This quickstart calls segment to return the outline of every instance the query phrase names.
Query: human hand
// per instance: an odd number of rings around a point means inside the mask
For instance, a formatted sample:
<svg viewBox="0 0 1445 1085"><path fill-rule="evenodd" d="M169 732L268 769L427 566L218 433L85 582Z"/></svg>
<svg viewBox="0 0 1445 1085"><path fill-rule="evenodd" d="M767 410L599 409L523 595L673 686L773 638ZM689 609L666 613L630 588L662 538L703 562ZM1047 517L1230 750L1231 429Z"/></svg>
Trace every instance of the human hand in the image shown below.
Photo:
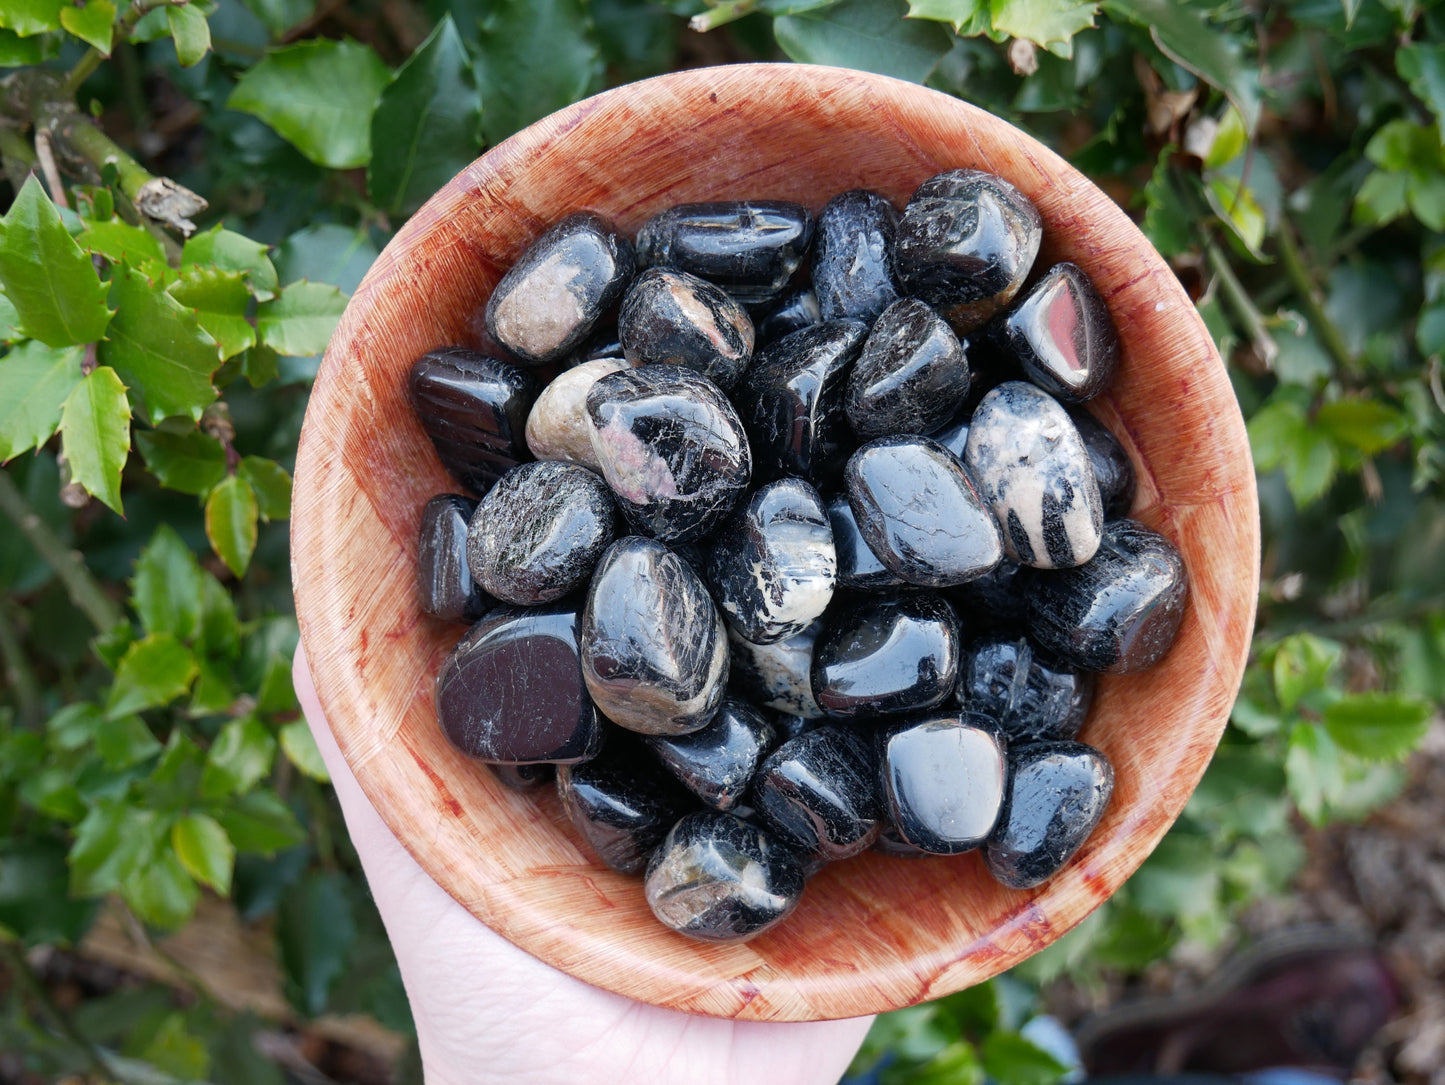
<svg viewBox="0 0 1445 1085"><path fill-rule="evenodd" d="M428 1085L497 1082L513 1085L617 1085L621 1083L701 1085L761 1081L774 1085L831 1085L837 1081L860 1045L873 1018L798 1024L772 1024L693 1016L640 1003L588 985L530 956L476 919L425 873L380 819L345 762L321 709L304 654L298 647L293 673L299 701L330 773L353 842L394 949L411 1006Z"/></svg>

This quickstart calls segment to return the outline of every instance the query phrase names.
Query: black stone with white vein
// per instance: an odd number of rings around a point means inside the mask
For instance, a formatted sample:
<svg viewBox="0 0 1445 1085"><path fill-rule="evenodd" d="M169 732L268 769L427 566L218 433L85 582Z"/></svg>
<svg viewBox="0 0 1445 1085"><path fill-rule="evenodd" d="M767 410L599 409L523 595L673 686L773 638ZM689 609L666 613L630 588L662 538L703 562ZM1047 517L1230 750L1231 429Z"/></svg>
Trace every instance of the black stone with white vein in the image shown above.
<svg viewBox="0 0 1445 1085"><path fill-rule="evenodd" d="M837 581L840 588L876 590L898 587L907 583L882 564L864 539L852 510L846 491L826 501L826 509L832 530L837 563Z"/></svg>
<svg viewBox="0 0 1445 1085"><path fill-rule="evenodd" d="M849 378L845 410L853 430L864 440L894 434L930 434L947 423L961 406L969 390L970 373L963 346L948 325L932 308L915 298L902 298L891 305L875 321Z"/></svg>
<svg viewBox="0 0 1445 1085"><path fill-rule="evenodd" d="M467 525L478 503L462 495L442 494L431 498L423 508L419 533L417 561L418 592L422 612L445 620L471 623L481 617L495 603L475 581L466 562Z"/></svg>
<svg viewBox="0 0 1445 1085"><path fill-rule="evenodd" d="M739 300L749 304L770 302L780 297L805 256L812 239L813 221L809 211L797 204L780 201L753 200L680 205L661 212L645 222L637 234L637 255L642 266L672 266L713 282Z"/></svg>
<svg viewBox="0 0 1445 1085"><path fill-rule="evenodd" d="M969 645L964 650L957 698L964 709L993 718L1011 743L1073 739L1083 725L1092 702L1096 681L1092 672L1077 672L1041 652L1024 636L995 636Z"/></svg>
<svg viewBox="0 0 1445 1085"><path fill-rule="evenodd" d="M645 734L685 734L706 727L722 701L729 668L729 652L724 624L698 575L660 542L631 535L612 544L599 562L588 593L580 637L582 672L588 691L603 714L618 725Z"/></svg>
<svg viewBox="0 0 1445 1085"><path fill-rule="evenodd" d="M734 808L744 796L761 761L775 743L775 729L760 711L741 701L729 697L703 730L680 736L650 736L646 741L663 765L690 791L710 807L725 811Z"/></svg>
<svg viewBox="0 0 1445 1085"><path fill-rule="evenodd" d="M943 599L927 591L886 599L858 596L831 607L813 653L812 682L814 699L827 716L842 719L921 712L938 706L952 694L957 681L960 656L960 629L957 615Z"/></svg>
<svg viewBox="0 0 1445 1085"><path fill-rule="evenodd" d="M517 464L533 459L524 438L528 413L540 390L536 380L513 364L461 347L447 347L427 352L410 368L407 391L416 415L433 444L444 467L462 484L478 495L485 494L498 477Z"/></svg>
<svg viewBox="0 0 1445 1085"><path fill-rule="evenodd" d="M726 621L745 638L755 643L770 643L799 633L821 615L833 596L837 565L831 527L816 490L800 479L782 479L759 488L741 514L720 532L708 556L705 578Z"/></svg>
<svg viewBox="0 0 1445 1085"><path fill-rule="evenodd" d="M1128 454L1112 432L1085 409L1080 408L1069 411L1088 452L1099 486L1106 521L1126 516L1132 505L1136 490L1136 474Z"/></svg>
<svg viewBox="0 0 1445 1085"><path fill-rule="evenodd" d="M1079 404L1101 393L1113 379L1118 357L1117 334L1104 302L1085 273L1073 263L1061 263L1050 269L1002 321L997 333L1002 344L1021 365L1029 380L1065 403Z"/></svg>
<svg viewBox="0 0 1445 1085"><path fill-rule="evenodd" d="M603 475L632 529L667 542L690 542L707 535L729 516L748 484L753 469L748 440L736 411L715 383L691 369L670 364L621 370L598 378L587 395L586 407L593 426L592 445Z"/></svg>
<svg viewBox="0 0 1445 1085"><path fill-rule="evenodd" d="M964 461L1002 529L1008 556L1034 568L1057 569L1080 565L1089 560L1097 549L1103 524L1103 506L1088 452L1072 420L1057 401L1029 383L1006 381L986 395L972 416Z"/></svg>
<svg viewBox="0 0 1445 1085"><path fill-rule="evenodd" d="M808 719L816 719L825 715L813 696L811 673L815 646L823 624L820 619L798 634L766 645L758 644L746 640L733 629L729 633L731 660L731 682L747 700L782 713Z"/></svg>
<svg viewBox="0 0 1445 1085"><path fill-rule="evenodd" d="M752 356L755 335L752 322L740 303L712 283L674 268L652 267L638 275L626 292L619 311L619 333L626 360L633 365L679 365L700 371L726 392L744 372Z"/></svg>
<svg viewBox="0 0 1445 1085"><path fill-rule="evenodd" d="M875 745L884 815L898 842L934 854L959 854L981 846L995 827L1003 804L1007 772L1005 747L991 718L966 711L887 725L875 732Z"/></svg>
<svg viewBox="0 0 1445 1085"><path fill-rule="evenodd" d="M1019 747L1011 751L1008 790L1004 810L983 851L985 862L993 877L1008 888L1027 889L1043 883L1066 864L1092 832L1107 809L1115 781L1112 766L1102 751L1077 742L1048 742Z"/></svg>
<svg viewBox="0 0 1445 1085"><path fill-rule="evenodd" d="M799 289L786 294L781 300L754 317L755 335L755 351L796 331L820 322L821 318L817 297L811 289Z"/></svg>
<svg viewBox="0 0 1445 1085"><path fill-rule="evenodd" d="M577 212L559 221L535 240L497 284L486 304L485 317L488 334L508 351L526 364L541 365L561 360L584 341L595 324L617 302L636 268L632 242L615 231L611 222L591 212Z"/></svg>
<svg viewBox="0 0 1445 1085"><path fill-rule="evenodd" d="M750 801L764 823L806 858L839 861L867 849L877 837L880 812L878 785L866 744L849 727L829 725L810 730L778 747L759 766Z"/></svg>
<svg viewBox="0 0 1445 1085"><path fill-rule="evenodd" d="M888 200L875 192L858 189L835 195L819 212L812 264L812 279L822 320L853 319L871 323L898 297L892 266L892 249L899 214Z"/></svg>

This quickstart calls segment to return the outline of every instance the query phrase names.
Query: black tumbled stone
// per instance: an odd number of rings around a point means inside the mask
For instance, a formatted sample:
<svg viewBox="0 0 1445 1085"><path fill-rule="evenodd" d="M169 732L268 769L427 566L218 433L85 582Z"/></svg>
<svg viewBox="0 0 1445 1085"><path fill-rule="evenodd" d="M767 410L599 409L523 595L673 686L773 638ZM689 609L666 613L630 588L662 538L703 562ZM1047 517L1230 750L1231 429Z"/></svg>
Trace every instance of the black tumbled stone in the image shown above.
<svg viewBox="0 0 1445 1085"><path fill-rule="evenodd" d="M930 434L947 423L960 408L969 390L970 373L964 349L950 327L929 306L915 298L903 298L890 305L874 323L850 375L845 408L852 429L863 439L896 434Z"/></svg>
<svg viewBox="0 0 1445 1085"><path fill-rule="evenodd" d="M822 320L854 319L872 323L898 296L892 269L892 248L899 214L890 202L879 194L865 190L851 190L832 197L818 216L812 266L812 279Z"/></svg>
<svg viewBox="0 0 1445 1085"><path fill-rule="evenodd" d="M557 790L566 813L594 853L610 868L624 874L641 874L654 850L677 821L695 807L691 796L671 778L655 770L646 751L631 737L613 730L598 757L573 766L563 766L557 770Z"/></svg>
<svg viewBox="0 0 1445 1085"><path fill-rule="evenodd" d="M875 734L883 809L888 824L899 842L932 854L958 854L981 846L995 827L1003 802L1007 772L1005 749L994 724L988 717L966 712L961 715L940 715L888 725Z"/></svg>
<svg viewBox="0 0 1445 1085"><path fill-rule="evenodd" d="M803 328L819 323L821 319L817 297L811 289L799 289L786 294L782 299L755 318L755 349L759 349Z"/></svg>
<svg viewBox="0 0 1445 1085"><path fill-rule="evenodd" d="M1003 320L998 333L1002 343L1022 367L1029 380L1065 403L1078 404L1098 395L1111 383L1117 364L1118 350L1117 334L1105 304L1086 274L1073 263L1060 263L1049 270Z"/></svg>
<svg viewBox="0 0 1445 1085"><path fill-rule="evenodd" d="M553 784L555 776L555 766L550 763L532 763L519 765L500 763L488 763L487 767L498 780L509 789L520 792L532 792Z"/></svg>
<svg viewBox="0 0 1445 1085"><path fill-rule="evenodd" d="M1107 808L1113 789L1114 776L1111 764L1102 752L1082 743L1060 742L1021 746L1010 752L1010 777L1004 810L982 853L990 873L1003 885L1017 889L1032 888L1047 880L1066 864L1095 828Z"/></svg>
<svg viewBox="0 0 1445 1085"><path fill-rule="evenodd" d="M761 712L739 700L727 699L707 727L687 735L648 737L647 742L659 759L685 787L710 807L725 811L734 808L745 794L761 761L775 743L774 727Z"/></svg>
<svg viewBox="0 0 1445 1085"><path fill-rule="evenodd" d="M876 599L864 596L844 601L830 609L813 653L812 682L814 699L826 715L839 718L923 712L940 704L951 695L957 681L960 656L960 632L958 618L950 606L935 594L921 592L890 599Z"/></svg>
<svg viewBox="0 0 1445 1085"><path fill-rule="evenodd" d="M963 709L991 716L1012 744L1073 739L1084 723L1093 697L1096 681L1091 672L1078 672L1038 651L1026 637L994 637L973 643L964 649L958 695Z"/></svg>
<svg viewBox="0 0 1445 1085"><path fill-rule="evenodd" d="M832 531L837 564L837 582L839 587L863 590L877 590L903 586L906 582L884 566L868 545L857 524L847 494L842 493L827 501L826 508Z"/></svg>
<svg viewBox="0 0 1445 1085"><path fill-rule="evenodd" d="M754 784L751 802L763 822L804 857L836 862L867 849L877 836L880 809L877 783L868 750L862 740L845 726L829 725L810 730L780 746L760 764Z"/></svg>
<svg viewBox="0 0 1445 1085"><path fill-rule="evenodd" d="M739 302L710 282L670 267L652 267L641 273L627 290L619 311L619 332L626 359L632 365L679 365L702 372L723 390L730 389L745 370L753 354L754 328L748 315Z"/></svg>
<svg viewBox="0 0 1445 1085"><path fill-rule="evenodd" d="M1132 462L1124 448L1111 431L1086 410L1076 409L1069 412L1088 453L1100 491L1106 521L1126 516L1132 506L1136 489L1136 476Z"/></svg>
<svg viewBox="0 0 1445 1085"><path fill-rule="evenodd" d="M971 415L954 421L929 435L962 462L967 441Z"/></svg>
<svg viewBox="0 0 1445 1085"><path fill-rule="evenodd" d="M796 635L765 645L747 641L735 631L730 631L731 681L746 700L783 713L809 719L819 718L824 714L813 697L811 674L815 644L823 622L817 621Z"/></svg>
<svg viewBox="0 0 1445 1085"><path fill-rule="evenodd" d="M643 266L672 266L709 280L746 303L768 302L780 296L805 256L812 238L813 219L805 208L789 202L756 200L679 205L657 214L643 224L637 235L637 254Z"/></svg>
<svg viewBox="0 0 1445 1085"><path fill-rule="evenodd" d="M460 346L427 351L411 368L408 381L409 398L444 467L465 486L480 496L509 468L533 458L524 439L527 416L540 388L532 377L514 365Z"/></svg>
<svg viewBox="0 0 1445 1085"><path fill-rule="evenodd" d="M1027 621L1027 598L1023 589L1027 578L1020 573L1026 568L1006 555L994 570L983 576L948 590L945 595L954 606L964 627L974 632L994 629L1021 631Z"/></svg>
<svg viewBox="0 0 1445 1085"><path fill-rule="evenodd" d="M450 621L475 622L493 605L493 601L474 580L466 561L467 526L477 503L463 495L443 494L431 498L423 508L418 540L417 577L420 606L424 613Z"/></svg>

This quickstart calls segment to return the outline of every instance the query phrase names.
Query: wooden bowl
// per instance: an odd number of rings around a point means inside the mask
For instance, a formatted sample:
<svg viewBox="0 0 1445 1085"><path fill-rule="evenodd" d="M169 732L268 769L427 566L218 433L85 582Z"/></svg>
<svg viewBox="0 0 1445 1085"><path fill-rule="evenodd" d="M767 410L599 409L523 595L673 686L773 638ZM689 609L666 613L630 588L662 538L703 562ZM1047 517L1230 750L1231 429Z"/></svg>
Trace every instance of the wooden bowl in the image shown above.
<svg viewBox="0 0 1445 1085"><path fill-rule="evenodd" d="M295 594L303 644L339 746L382 818L434 879L483 922L540 959L601 988L686 1012L760 1020L814 1020L886 1011L978 984L1048 945L1083 919L1138 867L1180 812L1216 747L1242 676L1258 592L1258 501L1244 425L1222 363L1202 322L1170 269L1113 201L1055 154L1003 121L941 93L871 74L813 66L749 65L678 72L601 94L547 117L488 152L437 193L391 241L356 292L326 353L305 420L298 457L292 531ZM593 208L629 231L673 203L743 197L794 200L817 210L835 193L860 186L880 191L901 208L922 179L961 166L1003 175L1037 203L1047 232L1037 268L1065 259L1079 263L1101 291L1121 334L1120 375L1095 410L1131 453L1140 481L1133 515L1177 543L1192 590L1178 643L1156 669L1128 677L1104 676L1083 738L1107 752L1118 774L1110 811L1076 859L1036 891L1008 891L991 880L977 855L904 861L867 853L817 875L791 919L746 945L703 945L666 930L649 914L640 883L591 861L550 791L539 798L513 794L447 744L434 718L433 679L461 630L418 615L413 570L420 509L432 494L457 490L410 411L405 392L407 367L428 348L481 342L481 308L499 277L546 226L574 209Z"/></svg>

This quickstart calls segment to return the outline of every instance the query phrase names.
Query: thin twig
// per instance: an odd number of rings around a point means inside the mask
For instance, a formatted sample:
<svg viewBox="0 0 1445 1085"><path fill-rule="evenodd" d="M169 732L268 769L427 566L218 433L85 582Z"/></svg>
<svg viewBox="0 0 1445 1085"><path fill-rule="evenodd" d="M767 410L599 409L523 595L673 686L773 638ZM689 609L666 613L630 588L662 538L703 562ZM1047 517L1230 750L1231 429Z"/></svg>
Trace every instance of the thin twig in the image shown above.
<svg viewBox="0 0 1445 1085"><path fill-rule="evenodd" d="M1212 240L1207 240L1204 244L1206 259L1218 282L1225 302L1243 326L1256 352L1265 366L1272 366L1279 349L1268 329L1264 324L1262 316L1248 295L1220 247Z"/></svg>
<svg viewBox="0 0 1445 1085"><path fill-rule="evenodd" d="M69 210L69 203L52 153L50 132L39 128L35 134L35 145L39 163L53 202L60 207Z"/></svg>
<svg viewBox="0 0 1445 1085"><path fill-rule="evenodd" d="M7 680L14 692L22 720L29 728L38 729L44 720L44 710L38 681L30 665L17 632L4 606L0 604L0 659L4 665Z"/></svg>
<svg viewBox="0 0 1445 1085"><path fill-rule="evenodd" d="M183 6L189 0L135 0L132 4L118 15L113 25L112 40L113 48L126 41L134 30L136 25L144 15L157 8L164 6ZM66 97L73 97L87 78L92 74L107 55L92 46L66 75L63 87Z"/></svg>
<svg viewBox="0 0 1445 1085"><path fill-rule="evenodd" d="M1319 288L1306 268L1293 225L1287 216L1282 215L1276 233L1283 268L1309 321L1327 352L1344 373L1353 374L1357 369L1356 362L1339 329L1325 312Z"/></svg>

